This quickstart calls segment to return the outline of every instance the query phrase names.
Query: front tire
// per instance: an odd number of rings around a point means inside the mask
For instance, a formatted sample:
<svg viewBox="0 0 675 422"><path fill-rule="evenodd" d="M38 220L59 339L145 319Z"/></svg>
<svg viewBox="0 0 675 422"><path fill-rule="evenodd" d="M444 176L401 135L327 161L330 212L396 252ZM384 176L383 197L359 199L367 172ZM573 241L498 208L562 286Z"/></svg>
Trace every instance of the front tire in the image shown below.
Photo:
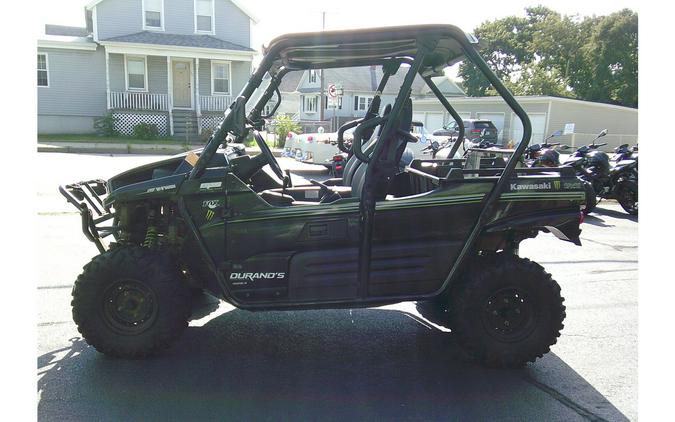
<svg viewBox="0 0 675 422"><path fill-rule="evenodd" d="M446 299L429 302L417 309L433 321L450 328L459 345L471 356L483 365L493 367L517 367L543 356L557 340L563 327L565 308L559 286L539 264L512 254L500 253L479 257L471 264L452 288Z"/></svg>
<svg viewBox="0 0 675 422"><path fill-rule="evenodd" d="M591 212L596 208L598 202L595 190L590 182L582 181L584 185L585 192L586 198L586 206L583 211L584 215L588 215Z"/></svg>
<svg viewBox="0 0 675 422"><path fill-rule="evenodd" d="M167 254L138 247L117 247L93 258L76 281L72 293L72 314L79 331L87 342L100 352L113 357L140 358L154 355L175 342L186 328L191 309L190 287L180 278L178 269Z"/></svg>
<svg viewBox="0 0 675 422"><path fill-rule="evenodd" d="M635 182L627 180L620 183L617 189L617 200L622 207L628 214L633 215L638 215L638 184Z"/></svg>

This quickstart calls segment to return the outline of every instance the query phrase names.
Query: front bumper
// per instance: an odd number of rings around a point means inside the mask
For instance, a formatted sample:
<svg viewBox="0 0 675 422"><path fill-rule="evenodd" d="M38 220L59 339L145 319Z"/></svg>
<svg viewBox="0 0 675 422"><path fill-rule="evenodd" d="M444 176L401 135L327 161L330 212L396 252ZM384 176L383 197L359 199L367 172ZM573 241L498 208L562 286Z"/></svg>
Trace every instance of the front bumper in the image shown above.
<svg viewBox="0 0 675 422"><path fill-rule="evenodd" d="M80 213L82 221L82 230L85 236L96 245L97 249L102 253L106 251L108 247L103 238L115 233L117 229L114 225L108 226L101 226L102 223L114 217L110 210L104 206L103 196L107 193L107 182L99 179L59 186L59 190L66 200L76 207Z"/></svg>

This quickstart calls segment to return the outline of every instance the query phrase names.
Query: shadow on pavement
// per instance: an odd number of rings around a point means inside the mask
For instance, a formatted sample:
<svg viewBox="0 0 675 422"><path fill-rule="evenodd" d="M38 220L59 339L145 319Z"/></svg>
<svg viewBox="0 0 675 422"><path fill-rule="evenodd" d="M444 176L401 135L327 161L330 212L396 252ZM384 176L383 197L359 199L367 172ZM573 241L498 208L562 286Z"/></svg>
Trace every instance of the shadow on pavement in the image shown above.
<svg viewBox="0 0 675 422"><path fill-rule="evenodd" d="M638 215L631 215L622 210L620 211L606 208L602 208L602 204L599 204L593 212L598 214L615 218L625 219L631 221L638 222Z"/></svg>
<svg viewBox="0 0 675 422"><path fill-rule="evenodd" d="M590 214L586 215L584 219L584 223L590 224L593 225L600 227L613 227L616 225L610 224L606 224L604 219L603 219L596 215L595 215Z"/></svg>
<svg viewBox="0 0 675 422"><path fill-rule="evenodd" d="M448 334L422 323L405 312L382 309L308 311L252 313L235 309L212 319L200 327L189 327L179 343L156 358L142 361L110 359L98 353L79 338L71 339L71 347L50 352L38 357L39 420L48 420L410 420L626 420L625 416L578 374L552 353L535 363L519 370L499 370L482 368L467 360ZM574 401L551 387L550 380L577 392Z"/></svg>

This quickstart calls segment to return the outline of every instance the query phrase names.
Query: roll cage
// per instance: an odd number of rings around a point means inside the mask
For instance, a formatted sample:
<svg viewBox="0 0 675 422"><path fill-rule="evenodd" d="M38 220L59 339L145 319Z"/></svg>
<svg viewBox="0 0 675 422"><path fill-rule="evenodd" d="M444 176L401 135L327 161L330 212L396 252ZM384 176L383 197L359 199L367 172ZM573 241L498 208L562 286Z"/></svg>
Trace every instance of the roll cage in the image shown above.
<svg viewBox="0 0 675 422"><path fill-rule="evenodd" d="M288 72L300 70L379 65L383 67L384 75L365 118L350 122L350 127L356 127L354 133L353 152L359 160L369 163L360 202L359 286L367 286L371 257L371 243L376 200L375 191L377 182L386 176L394 153L386 148L387 142L377 142L367 155L361 147L375 128L380 125L380 139L387 139L399 131L396 123L409 96L414 78L419 75L457 123L459 130L458 140L453 146L449 156L454 156L463 138L464 128L461 118L434 83L431 77L441 75L444 68L467 58L479 69L522 122L523 136L513 155L517 159L509 159L490 192L483 198L479 214L464 245L439 291L444 291L458 273L492 214L498 199L515 170L518 160L529 144L531 133L531 124L526 113L477 52L475 46L479 41L452 25L419 25L359 30L315 32L285 35L274 39L264 51L265 56L235 101L225 113L224 120L211 137L189 175L189 179L198 179L222 143L226 143L230 134L237 140L245 138L251 130L260 130L264 124L263 108L274 95L280 96L278 88L282 79ZM381 93L387 81L399 68L406 69L406 74L390 113L386 116L378 117ZM245 112L245 105L269 72L271 82L247 116ZM187 221L198 240L204 256L209 257L191 217ZM179 197L179 207L182 213L189 215L183 199ZM215 263L208 262L214 273L218 274Z"/></svg>

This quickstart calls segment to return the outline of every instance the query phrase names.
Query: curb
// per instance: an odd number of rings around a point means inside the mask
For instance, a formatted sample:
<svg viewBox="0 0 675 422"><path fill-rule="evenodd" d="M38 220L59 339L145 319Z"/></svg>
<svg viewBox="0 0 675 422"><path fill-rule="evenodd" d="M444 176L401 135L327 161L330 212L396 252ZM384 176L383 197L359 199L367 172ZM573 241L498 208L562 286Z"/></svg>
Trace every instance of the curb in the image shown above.
<svg viewBox="0 0 675 422"><path fill-rule="evenodd" d="M193 149L198 149L203 147L203 145L171 145L149 144L115 144L107 143L103 144L91 143L84 143L80 144L74 143L53 143L48 144L38 143L37 151L47 153L67 153L96 154L127 154L150 155L173 155L180 154ZM247 155L256 155L260 153L260 150L256 148L246 148ZM273 154L276 158L281 156L282 149L272 149Z"/></svg>

